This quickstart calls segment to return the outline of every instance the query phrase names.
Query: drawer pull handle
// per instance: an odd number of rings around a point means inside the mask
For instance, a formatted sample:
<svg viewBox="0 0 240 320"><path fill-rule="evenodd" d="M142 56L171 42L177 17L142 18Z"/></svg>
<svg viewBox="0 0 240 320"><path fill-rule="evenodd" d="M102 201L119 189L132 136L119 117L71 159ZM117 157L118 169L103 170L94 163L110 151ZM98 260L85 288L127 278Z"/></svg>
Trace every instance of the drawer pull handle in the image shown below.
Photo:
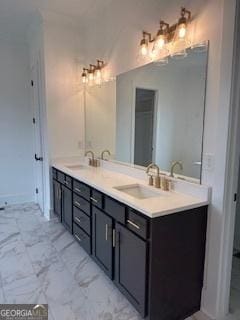
<svg viewBox="0 0 240 320"><path fill-rule="evenodd" d="M108 241L108 224L106 224L105 227L105 240Z"/></svg>
<svg viewBox="0 0 240 320"><path fill-rule="evenodd" d="M82 221L77 217L75 217L74 220L79 223Z"/></svg>
<svg viewBox="0 0 240 320"><path fill-rule="evenodd" d="M82 192L82 190L76 187L75 186L74 190L80 193Z"/></svg>
<svg viewBox="0 0 240 320"><path fill-rule="evenodd" d="M98 203L98 200L97 200L92 197L89 198L95 203Z"/></svg>
<svg viewBox="0 0 240 320"><path fill-rule="evenodd" d="M81 207L81 204L77 201L75 201L74 204L79 207Z"/></svg>
<svg viewBox="0 0 240 320"><path fill-rule="evenodd" d="M128 223L134 227L139 230L140 228L140 226L139 226L130 220L128 218L127 223Z"/></svg>
<svg viewBox="0 0 240 320"><path fill-rule="evenodd" d="M74 234L74 235L79 242L83 241L82 240L77 234Z"/></svg>
<svg viewBox="0 0 240 320"><path fill-rule="evenodd" d="M68 185L68 183L65 179L64 184L67 185Z"/></svg>
<svg viewBox="0 0 240 320"><path fill-rule="evenodd" d="M115 248L116 244L116 236L115 229L113 229L112 240L113 244L112 242L113 248Z"/></svg>

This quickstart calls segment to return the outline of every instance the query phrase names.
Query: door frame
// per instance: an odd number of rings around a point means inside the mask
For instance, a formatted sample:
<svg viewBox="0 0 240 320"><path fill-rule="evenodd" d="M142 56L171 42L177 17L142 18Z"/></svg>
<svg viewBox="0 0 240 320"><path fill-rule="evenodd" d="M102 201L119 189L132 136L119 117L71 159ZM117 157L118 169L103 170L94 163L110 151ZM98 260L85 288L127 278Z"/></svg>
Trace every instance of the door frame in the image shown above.
<svg viewBox="0 0 240 320"><path fill-rule="evenodd" d="M131 139L130 159L130 163L134 165L134 161L135 141L135 122L136 102L136 91L137 89L150 90L155 92L154 110L153 129L153 145L156 145L156 137L158 118L158 105L159 93L158 89L151 87L146 86L142 87L141 84L139 87L136 83L133 86L133 99L132 103L131 122ZM154 163L156 159L156 149L155 147L152 154L153 160Z"/></svg>
<svg viewBox="0 0 240 320"><path fill-rule="evenodd" d="M220 272L220 284L219 289L220 295L219 306L219 310L218 314L223 317L229 313L230 293L232 266L232 260L234 240L234 232L236 213L236 201L234 201L234 194L237 193L238 185L239 162L240 158L240 144L237 143L240 141L240 64L240 44L239 40L240 34L240 2L237 1L236 8L234 44L232 70L233 70L232 74L231 95L230 110L228 136L227 159L225 177L224 207L225 219L224 223L225 227L223 238L223 255L222 264Z"/></svg>
<svg viewBox="0 0 240 320"><path fill-rule="evenodd" d="M34 56L33 60L30 67L32 71L38 65L39 72L38 79L39 103L41 110L40 114L41 120L42 144L43 168L43 179L42 177L43 185L43 197L44 201L43 206L43 213L46 218L50 220L52 205L51 197L52 187L50 187L50 164L48 136L47 114L46 101L46 92L44 62L43 53L40 49ZM34 115L34 107L32 103L32 112ZM34 140L34 151L35 149L35 142Z"/></svg>
<svg viewBox="0 0 240 320"><path fill-rule="evenodd" d="M31 93L32 99L33 116L34 144L34 151L35 155L42 157L43 152L43 148L42 127L41 125L42 121L42 109L40 101L40 91L39 84L40 80L39 76L40 70L39 62L37 59L33 65L32 64L31 71L31 75L32 95ZM45 201L44 194L43 164L41 161L41 174L39 171L39 164L35 159L34 163L35 179L35 185L36 189L35 196L35 202L39 204L40 208L43 210ZM36 191L41 188L41 190ZM39 179L39 175L41 176ZM39 184L40 181L41 186Z"/></svg>

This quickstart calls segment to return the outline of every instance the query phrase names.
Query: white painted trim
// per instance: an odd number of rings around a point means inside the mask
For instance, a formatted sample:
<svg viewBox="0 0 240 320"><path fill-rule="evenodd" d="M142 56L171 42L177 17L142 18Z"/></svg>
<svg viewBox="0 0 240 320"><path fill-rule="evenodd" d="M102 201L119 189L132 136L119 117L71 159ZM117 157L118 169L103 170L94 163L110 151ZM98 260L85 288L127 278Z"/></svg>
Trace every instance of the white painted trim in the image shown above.
<svg viewBox="0 0 240 320"><path fill-rule="evenodd" d="M219 288L220 296L219 308L218 312L219 318L223 318L229 311L230 288L231 276L234 233L234 229L236 210L236 204L233 200L233 195L237 192L240 149L239 140L240 142L240 90L239 92L240 84L240 45L239 41L240 33L240 4L237 0L236 20L234 46L233 67L231 98L229 124L227 154L227 158L225 178L224 207L225 217L223 235L223 249L222 266L220 272L220 284Z"/></svg>
<svg viewBox="0 0 240 320"><path fill-rule="evenodd" d="M42 127L41 130L43 134L42 141L43 144L42 149L42 154L44 159L43 164L43 187L44 209L44 216L48 219L50 218L51 202L51 198L50 175L50 160L49 156L48 133L47 115L46 100L46 96L45 91L46 93L45 77L44 60L43 47L37 53L33 60L33 65L30 67L32 68L36 65L36 61L38 61L39 67L39 94L40 104L42 109L40 114L42 118L40 122Z"/></svg>

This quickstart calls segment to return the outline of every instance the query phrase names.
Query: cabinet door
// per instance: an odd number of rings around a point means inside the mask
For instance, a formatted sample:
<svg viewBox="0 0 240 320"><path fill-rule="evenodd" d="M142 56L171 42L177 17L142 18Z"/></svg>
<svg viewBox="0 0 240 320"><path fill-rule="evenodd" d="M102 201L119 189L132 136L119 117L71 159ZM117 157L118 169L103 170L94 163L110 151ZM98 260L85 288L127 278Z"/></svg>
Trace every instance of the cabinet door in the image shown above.
<svg viewBox="0 0 240 320"><path fill-rule="evenodd" d="M92 215L93 220L92 224L92 228L93 250L93 257L96 262L105 272L112 280L113 270L112 264L113 262L113 257L112 234L112 228L113 224L112 219L101 211L94 207L93 206Z"/></svg>
<svg viewBox="0 0 240 320"><path fill-rule="evenodd" d="M61 185L58 181L54 180L53 181L53 202L54 212L58 217L60 220L61 222L61 210L62 212L61 203Z"/></svg>
<svg viewBox="0 0 240 320"><path fill-rule="evenodd" d="M72 191L64 186L62 186L62 222L67 229L72 233Z"/></svg>
<svg viewBox="0 0 240 320"><path fill-rule="evenodd" d="M115 260L115 283L119 289L129 300L135 307L143 317L146 315L146 294L147 290L146 285L146 277L147 255L147 245L145 241L141 239L133 233L120 224L116 223L116 237Z"/></svg>

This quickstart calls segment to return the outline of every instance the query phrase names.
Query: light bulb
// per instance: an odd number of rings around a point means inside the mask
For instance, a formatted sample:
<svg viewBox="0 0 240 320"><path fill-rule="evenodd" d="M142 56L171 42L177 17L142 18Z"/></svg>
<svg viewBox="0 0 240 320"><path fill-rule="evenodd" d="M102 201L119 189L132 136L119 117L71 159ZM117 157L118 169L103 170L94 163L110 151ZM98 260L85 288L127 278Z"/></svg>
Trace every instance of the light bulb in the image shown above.
<svg viewBox="0 0 240 320"><path fill-rule="evenodd" d="M85 69L83 69L82 78L82 83L85 84L88 82L87 74Z"/></svg>
<svg viewBox="0 0 240 320"><path fill-rule="evenodd" d="M141 46L141 53L144 57L145 56L148 54L148 46L145 44Z"/></svg>
<svg viewBox="0 0 240 320"><path fill-rule="evenodd" d="M151 51L150 52L150 57L152 60L156 59L157 55L158 55L158 51L155 45L155 43Z"/></svg>
<svg viewBox="0 0 240 320"><path fill-rule="evenodd" d="M89 75L89 81L93 81L94 77L93 72L90 72Z"/></svg>
<svg viewBox="0 0 240 320"><path fill-rule="evenodd" d="M179 25L178 30L178 36L180 39L184 39L186 35L186 25L187 24L183 23Z"/></svg>
<svg viewBox="0 0 240 320"><path fill-rule="evenodd" d="M97 69L94 73L95 79L98 79L102 77L102 73L100 69Z"/></svg>
<svg viewBox="0 0 240 320"><path fill-rule="evenodd" d="M164 47L165 43L165 36L163 35L159 35L156 41L156 44L159 49L162 49Z"/></svg>
<svg viewBox="0 0 240 320"><path fill-rule="evenodd" d="M148 53L148 43L146 39L144 38L143 38L140 43L140 52L142 56L146 56Z"/></svg>

